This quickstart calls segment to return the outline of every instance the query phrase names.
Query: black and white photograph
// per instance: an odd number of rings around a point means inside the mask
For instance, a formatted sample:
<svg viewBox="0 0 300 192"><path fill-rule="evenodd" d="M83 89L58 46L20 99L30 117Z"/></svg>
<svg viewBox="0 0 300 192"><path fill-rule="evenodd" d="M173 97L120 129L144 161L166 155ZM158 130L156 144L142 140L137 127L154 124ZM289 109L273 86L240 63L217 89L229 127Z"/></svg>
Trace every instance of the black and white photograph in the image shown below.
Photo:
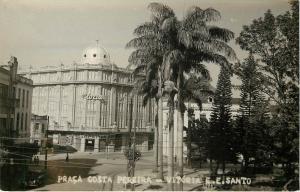
<svg viewBox="0 0 300 192"><path fill-rule="evenodd" d="M0 191L299 191L299 0L4 0L0 0Z"/></svg>

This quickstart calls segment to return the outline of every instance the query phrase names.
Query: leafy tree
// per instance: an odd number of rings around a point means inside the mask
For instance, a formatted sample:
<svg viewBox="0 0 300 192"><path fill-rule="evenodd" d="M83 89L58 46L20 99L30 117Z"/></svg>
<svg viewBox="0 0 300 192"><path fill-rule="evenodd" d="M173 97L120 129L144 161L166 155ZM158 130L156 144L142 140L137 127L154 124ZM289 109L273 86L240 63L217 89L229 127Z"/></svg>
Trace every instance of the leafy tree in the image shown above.
<svg viewBox="0 0 300 192"><path fill-rule="evenodd" d="M210 79L209 72L205 70L203 70L201 74L203 74L201 76L197 76L194 72L189 75L190 76L185 78L184 84L184 88L182 91L184 100L188 102L187 110L188 112L188 122L189 124L187 130L186 129L187 135L187 165L191 167L191 160L192 146L191 148L192 141L191 137L192 137L193 128L194 121L192 117L194 114L193 109L190 108L190 104L192 101L196 102L200 111L202 110L202 104L203 100L207 99L207 96L213 94L213 92L210 88L210 82L209 84ZM183 108L186 108L185 104Z"/></svg>
<svg viewBox="0 0 300 192"><path fill-rule="evenodd" d="M190 159L193 153L194 154L199 162L200 169L201 167L201 163L207 159L208 157L208 151L207 149L208 139L209 123L207 119L207 118L200 117L200 119L195 119L194 114L194 109L189 108L188 111L189 121L188 119L189 126L187 129L187 138L188 138L187 142L188 152L187 157L188 155L188 160L192 165L192 160ZM192 147L192 145L196 145L197 147L196 149Z"/></svg>
<svg viewBox="0 0 300 192"><path fill-rule="evenodd" d="M241 65L237 65L235 70L242 82L240 89L241 91L240 114L237 121L236 133L239 133L239 141L237 145L241 154L243 155L244 159L244 170L247 170L250 158L254 158L257 163L261 162L258 160L270 161L271 147L271 143L267 143L264 141L270 141L270 137L268 129L268 126L266 126L268 108L267 106L268 104L262 92L262 84L260 79L261 73L259 70L257 61L254 58L252 54L250 54Z"/></svg>
<svg viewBox="0 0 300 192"><path fill-rule="evenodd" d="M201 119L196 119L195 122L195 129L192 129L192 134L191 132L192 137L192 141L196 142L197 145L199 150L200 159L199 164L201 169L201 162L206 161L206 160L209 156L208 155L208 147L209 129L209 123L207 118L201 117L199 118Z"/></svg>
<svg viewBox="0 0 300 192"><path fill-rule="evenodd" d="M221 162L222 164L222 169L224 174L225 169L225 165L226 161L232 160L235 155L233 154L231 141L232 131L230 123L231 119L231 98L232 100L231 83L230 78L231 74L225 67L221 67L220 73L218 78L217 87L214 96L214 100L211 118L209 134L210 138L209 139L209 155L211 160L216 160L217 166L215 170L211 170L213 174L217 174L217 171Z"/></svg>
<svg viewBox="0 0 300 192"><path fill-rule="evenodd" d="M277 112L275 115L279 122L274 128L275 132L274 135L275 149L277 161L282 163L287 177L289 178L293 176L295 165L299 158L298 147L299 140L298 139L299 129L298 116L299 102L296 102L299 94L299 86L298 82L299 76L298 66L299 62L299 44L298 46L299 38L299 14L298 1L291 1L292 10L284 14L276 17L268 9L263 18L256 19L248 26L244 26L242 31L237 39L237 42L241 48L250 52L257 58L259 59L259 68L262 73L261 77L263 88L262 89L277 106Z"/></svg>

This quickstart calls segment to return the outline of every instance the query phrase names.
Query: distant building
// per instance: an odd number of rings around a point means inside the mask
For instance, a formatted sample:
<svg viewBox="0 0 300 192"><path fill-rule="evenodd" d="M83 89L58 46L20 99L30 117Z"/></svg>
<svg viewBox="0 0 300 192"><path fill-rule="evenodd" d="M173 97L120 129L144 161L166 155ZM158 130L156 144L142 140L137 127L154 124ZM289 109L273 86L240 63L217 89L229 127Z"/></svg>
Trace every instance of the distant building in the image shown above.
<svg viewBox="0 0 300 192"><path fill-rule="evenodd" d="M2 67L0 67L0 129L1 137L21 138L23 139L15 139L15 142L29 142L30 130L31 108L32 98L33 84L32 80L26 78L18 75L13 75L13 72ZM15 76L13 78L12 89L12 93L13 94L9 95L9 90L10 82L12 82L11 76ZM10 117L12 120L10 125L8 125L8 118L10 112Z"/></svg>
<svg viewBox="0 0 300 192"><path fill-rule="evenodd" d="M196 119L205 118L209 121L210 121L211 114L213 110L213 95L212 95L203 99L202 108L201 112L198 106L194 101L186 102L185 103L186 106L194 110L195 117ZM169 111L168 110L167 102L166 99L163 103L163 144L163 151L166 156L168 155L169 137L168 122L167 124L168 119L168 115ZM232 99L231 114L234 119L238 114L240 99L241 98L234 98ZM176 145L177 141L177 120L176 122L177 116L177 112L175 109L174 114L174 144L175 142L174 149L174 154L176 154L178 150ZM187 129L188 127L188 114L187 109L184 114L184 125ZM183 148L184 154L185 157L187 154L187 147L185 143L184 144ZM183 132L183 137L186 137L186 131Z"/></svg>
<svg viewBox="0 0 300 192"><path fill-rule="evenodd" d="M30 142L32 143L36 143L40 146L42 146L42 142L45 141L46 133L46 132L48 128L48 116L42 116L34 115L33 113L31 120L30 137Z"/></svg>
<svg viewBox="0 0 300 192"><path fill-rule="evenodd" d="M57 67L53 66L48 68L30 69L21 72L22 75L33 80L34 89L33 92L33 113L40 116L45 115L49 115L49 137L53 137L53 144L66 145L71 145L81 151L104 151L108 145L115 151L122 151L128 144L129 134L128 136L130 116L129 110L131 94L133 87L133 81L131 75L132 71L124 68L119 67L110 61L110 55L106 50L98 45L83 50L81 63L76 63L68 66L62 65ZM132 121L136 128L136 134L137 148L143 151L151 149L153 141L153 129L155 122L155 101L150 101L144 108L142 105L142 96L138 96L134 101Z"/></svg>

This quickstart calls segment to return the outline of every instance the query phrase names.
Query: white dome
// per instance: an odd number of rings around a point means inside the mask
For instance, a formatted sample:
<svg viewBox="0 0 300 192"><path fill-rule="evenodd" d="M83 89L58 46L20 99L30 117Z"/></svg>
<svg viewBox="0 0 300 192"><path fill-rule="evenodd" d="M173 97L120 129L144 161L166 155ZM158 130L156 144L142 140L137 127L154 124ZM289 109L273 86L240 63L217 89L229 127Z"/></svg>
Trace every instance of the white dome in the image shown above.
<svg viewBox="0 0 300 192"><path fill-rule="evenodd" d="M110 64L110 56L108 52L102 47L101 47L98 45L95 46L86 48L83 52L82 55L82 63L84 64L88 63L89 64Z"/></svg>

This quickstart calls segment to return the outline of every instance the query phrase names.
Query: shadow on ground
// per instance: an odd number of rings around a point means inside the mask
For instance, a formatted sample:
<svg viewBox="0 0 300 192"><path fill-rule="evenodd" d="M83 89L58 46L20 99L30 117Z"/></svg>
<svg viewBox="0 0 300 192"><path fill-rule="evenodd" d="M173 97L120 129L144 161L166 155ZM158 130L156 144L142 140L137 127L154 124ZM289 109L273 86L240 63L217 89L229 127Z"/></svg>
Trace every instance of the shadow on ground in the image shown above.
<svg viewBox="0 0 300 192"><path fill-rule="evenodd" d="M96 164L97 160L93 159L71 159L67 162L64 160L54 160L48 161L47 178L45 182L46 185L57 183L58 179L58 176L68 176L66 177L73 176L80 176L82 179L92 175L89 174L89 173L92 167L96 166L97 165L102 165L100 164Z"/></svg>

